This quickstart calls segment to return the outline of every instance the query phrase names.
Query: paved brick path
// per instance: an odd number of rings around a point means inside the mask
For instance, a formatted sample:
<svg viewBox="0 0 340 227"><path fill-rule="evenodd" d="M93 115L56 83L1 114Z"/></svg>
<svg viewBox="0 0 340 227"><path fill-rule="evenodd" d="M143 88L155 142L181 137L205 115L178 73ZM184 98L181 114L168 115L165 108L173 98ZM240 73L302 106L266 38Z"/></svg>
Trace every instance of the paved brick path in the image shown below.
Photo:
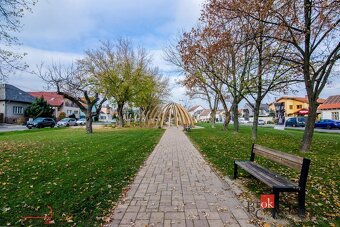
<svg viewBox="0 0 340 227"><path fill-rule="evenodd" d="M236 197L230 190L228 184L218 178L189 140L180 129L174 128L168 128L153 152L148 159L145 166L140 170L131 187L126 198L117 207L112 215L113 220L109 226L144 226L209 226L213 227L226 226L254 226L249 224L249 217Z"/></svg>

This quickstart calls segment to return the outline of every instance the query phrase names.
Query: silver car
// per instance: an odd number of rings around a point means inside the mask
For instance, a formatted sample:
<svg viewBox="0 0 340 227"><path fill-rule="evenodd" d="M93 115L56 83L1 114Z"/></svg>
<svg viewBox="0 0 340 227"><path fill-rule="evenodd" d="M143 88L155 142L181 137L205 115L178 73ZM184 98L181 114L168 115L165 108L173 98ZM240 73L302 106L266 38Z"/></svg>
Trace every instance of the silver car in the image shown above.
<svg viewBox="0 0 340 227"><path fill-rule="evenodd" d="M81 118L76 121L77 125L86 125L86 119L85 118Z"/></svg>
<svg viewBox="0 0 340 227"><path fill-rule="evenodd" d="M73 126L77 126L77 124L76 119L72 118L65 118L57 122L57 127L64 127Z"/></svg>
<svg viewBox="0 0 340 227"><path fill-rule="evenodd" d="M260 119L258 121L258 125L265 125L266 123L264 120Z"/></svg>

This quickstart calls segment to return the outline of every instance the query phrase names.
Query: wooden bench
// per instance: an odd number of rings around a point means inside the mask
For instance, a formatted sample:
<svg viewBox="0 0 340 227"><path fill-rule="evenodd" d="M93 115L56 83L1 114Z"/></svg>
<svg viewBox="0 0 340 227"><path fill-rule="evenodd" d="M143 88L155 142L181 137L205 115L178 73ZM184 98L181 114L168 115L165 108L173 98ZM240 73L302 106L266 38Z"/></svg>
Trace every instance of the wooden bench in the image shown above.
<svg viewBox="0 0 340 227"><path fill-rule="evenodd" d="M279 196L280 192L298 192L298 204L299 216L304 216L305 210L305 194L307 178L310 164L310 160L305 158L296 156L278 151L255 144L253 144L251 150L250 161L244 161L234 160L234 179L236 179L238 171L238 166L256 178L264 183L268 186L271 187L274 195L274 207L272 211L272 217L275 218L279 210ZM275 162L286 166L299 171L300 175L299 179L298 184L292 182L284 177L279 175L276 173L269 170L254 162L255 155L258 155Z"/></svg>

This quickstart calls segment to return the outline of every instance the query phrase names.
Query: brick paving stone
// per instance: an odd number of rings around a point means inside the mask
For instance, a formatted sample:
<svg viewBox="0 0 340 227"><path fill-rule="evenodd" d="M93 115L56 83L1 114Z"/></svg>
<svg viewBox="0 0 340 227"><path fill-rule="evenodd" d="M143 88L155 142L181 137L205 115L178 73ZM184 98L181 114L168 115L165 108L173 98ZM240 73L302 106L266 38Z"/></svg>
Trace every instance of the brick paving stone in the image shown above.
<svg viewBox="0 0 340 227"><path fill-rule="evenodd" d="M178 226L196 227L241 226L255 226L249 223L251 218L230 188L229 184L218 177L180 128L171 127L167 129L160 141L144 165L137 174L126 196L116 208L112 215L112 221L108 226L158 226L171 227Z"/></svg>

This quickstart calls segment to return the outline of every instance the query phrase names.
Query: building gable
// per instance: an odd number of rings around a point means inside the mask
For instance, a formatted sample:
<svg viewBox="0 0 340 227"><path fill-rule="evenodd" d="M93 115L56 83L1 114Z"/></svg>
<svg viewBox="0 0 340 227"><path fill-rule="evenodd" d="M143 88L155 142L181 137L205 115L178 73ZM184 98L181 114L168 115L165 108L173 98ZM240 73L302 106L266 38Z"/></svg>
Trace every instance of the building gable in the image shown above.
<svg viewBox="0 0 340 227"><path fill-rule="evenodd" d="M335 96L331 96L326 99L323 104L321 104L318 108L319 110L334 109L340 109L340 95L333 95Z"/></svg>
<svg viewBox="0 0 340 227"><path fill-rule="evenodd" d="M0 101L8 101L26 103L32 103L35 99L35 97L31 96L31 95L12 85L8 84L0 84Z"/></svg>

